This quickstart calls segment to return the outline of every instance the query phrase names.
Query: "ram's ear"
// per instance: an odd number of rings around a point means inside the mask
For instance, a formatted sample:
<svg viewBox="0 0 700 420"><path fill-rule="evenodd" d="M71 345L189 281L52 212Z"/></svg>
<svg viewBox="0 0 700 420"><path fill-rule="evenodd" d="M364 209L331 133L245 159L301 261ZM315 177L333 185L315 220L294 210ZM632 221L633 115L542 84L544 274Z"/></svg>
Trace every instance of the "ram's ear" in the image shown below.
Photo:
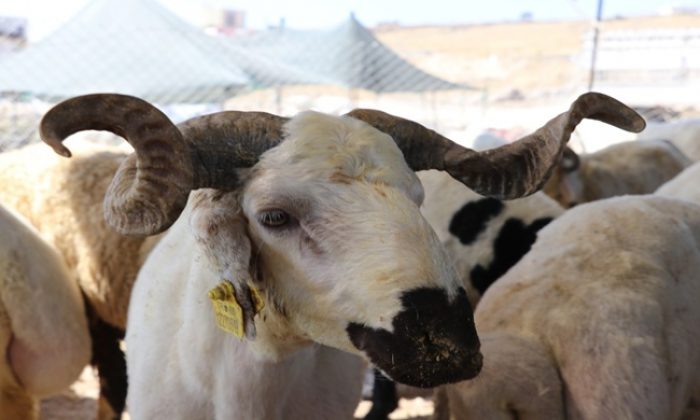
<svg viewBox="0 0 700 420"><path fill-rule="evenodd" d="M220 313L216 302L213 307L217 313L217 322L221 328L236 335L254 339L256 334L254 317L262 307L262 301L258 290L253 283L251 260L252 245L247 232L246 221L240 208L237 192L223 192L211 189L201 189L192 193L193 206L190 221L191 228L198 243L215 271L219 274L223 286L216 289L210 296L214 301L219 300L221 305L226 305L228 300L229 308L220 309L226 313ZM234 312L240 312L239 316Z"/></svg>

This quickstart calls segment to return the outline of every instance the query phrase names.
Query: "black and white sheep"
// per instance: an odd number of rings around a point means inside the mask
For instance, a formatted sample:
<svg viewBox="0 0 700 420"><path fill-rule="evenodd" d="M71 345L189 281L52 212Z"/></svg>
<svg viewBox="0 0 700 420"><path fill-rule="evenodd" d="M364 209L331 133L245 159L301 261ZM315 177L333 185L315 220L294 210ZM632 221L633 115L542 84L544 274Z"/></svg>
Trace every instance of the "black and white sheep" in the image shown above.
<svg viewBox="0 0 700 420"><path fill-rule="evenodd" d="M588 116L632 130L641 130L645 123L635 112L608 96L593 93L583 95L565 112L532 135L510 145L484 153L469 150L416 123L373 110L356 110L341 118L307 111L290 120L264 113L225 112L197 118L176 126L154 107L136 98L117 95L87 95L58 104L42 119L41 137L61 155L71 154L60 142L74 131L93 128L110 129L124 136L137 152L122 164L105 198L106 218L118 231L131 234L154 234L172 226L149 256L139 274L130 302L126 340L130 386L128 405L134 418L348 418L354 409L361 382L359 354L396 380L412 385L427 387L474 377L482 367L479 346L466 293L434 231L418 211L424 192L413 170L443 169L478 193L509 199L531 194L544 182L575 125Z"/></svg>
<svg viewBox="0 0 700 420"><path fill-rule="evenodd" d="M700 401L700 307L696 304L700 296L700 206L690 202L654 196L628 196L602 200L572 209L540 231L538 240L528 254L486 292L475 312L484 356L484 366L479 376L473 380L445 386L453 419L679 419Z"/></svg>
<svg viewBox="0 0 700 420"><path fill-rule="evenodd" d="M20 216L0 205L0 418L29 420L38 418L36 398L61 392L76 379L90 358L90 341L83 303L77 284L71 277L60 255L40 237L38 233Z"/></svg>

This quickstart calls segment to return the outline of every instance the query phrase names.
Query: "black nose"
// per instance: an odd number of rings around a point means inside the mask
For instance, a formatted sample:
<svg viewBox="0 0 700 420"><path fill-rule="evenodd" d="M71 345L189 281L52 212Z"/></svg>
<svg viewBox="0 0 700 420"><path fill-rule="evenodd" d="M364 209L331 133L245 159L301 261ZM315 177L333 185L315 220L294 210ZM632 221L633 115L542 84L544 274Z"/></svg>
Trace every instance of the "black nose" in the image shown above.
<svg viewBox="0 0 700 420"><path fill-rule="evenodd" d="M352 342L358 349L364 351L372 362L394 380L413 386L424 387L431 387L472 378L478 374L482 365L482 357L479 351L480 345L473 320L472 312L465 292L461 287L456 297L450 302L444 289L421 288L404 293L401 299L403 310L392 320L393 332L383 329L375 329L356 323L349 323L347 331Z"/></svg>

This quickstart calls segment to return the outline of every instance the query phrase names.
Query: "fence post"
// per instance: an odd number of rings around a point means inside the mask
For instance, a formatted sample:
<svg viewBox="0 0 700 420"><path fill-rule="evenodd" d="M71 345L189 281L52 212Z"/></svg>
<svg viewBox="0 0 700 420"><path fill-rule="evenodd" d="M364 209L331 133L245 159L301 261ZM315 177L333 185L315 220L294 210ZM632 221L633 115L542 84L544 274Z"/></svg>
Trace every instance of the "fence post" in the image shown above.
<svg viewBox="0 0 700 420"><path fill-rule="evenodd" d="M597 12L596 17L596 21L594 27L594 34L592 50L591 62L589 76L588 90L591 91L593 88L595 77L595 69L597 56L597 52L599 39L600 23L602 19L603 0L598 0Z"/></svg>

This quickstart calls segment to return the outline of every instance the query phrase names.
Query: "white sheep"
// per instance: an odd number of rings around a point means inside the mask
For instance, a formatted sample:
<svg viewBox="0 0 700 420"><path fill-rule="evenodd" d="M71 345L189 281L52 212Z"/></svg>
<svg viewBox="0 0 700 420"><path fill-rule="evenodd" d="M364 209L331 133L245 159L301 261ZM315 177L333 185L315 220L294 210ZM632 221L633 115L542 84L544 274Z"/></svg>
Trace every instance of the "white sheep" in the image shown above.
<svg viewBox="0 0 700 420"><path fill-rule="evenodd" d="M471 151L416 123L373 110L356 110L342 118L307 111L290 120L263 113L225 112L197 118L176 126L151 105L136 98L119 95L90 95L65 101L49 111L42 121L41 137L60 154L71 155L60 141L75 131L97 127L122 134L137 152L122 164L105 197L105 215L112 226L126 234L154 234L172 226L149 256L134 287L128 315L127 342L130 385L128 404L133 418L350 418L359 396L361 377L359 354L393 378L410 385L428 387L474 377L482 363L467 296L434 231L418 211L424 192L413 170L443 169L479 193L508 198L531 194L542 184L574 127L587 115L638 132L645 124L635 112L608 96L588 93L536 133L508 146L482 153Z"/></svg>
<svg viewBox="0 0 700 420"><path fill-rule="evenodd" d="M60 392L76 380L90 357L90 341L82 298L79 290L58 253L41 239L36 231L17 215L0 205L0 302L0 418L5 419L36 419L38 415L36 398Z"/></svg>
<svg viewBox="0 0 700 420"><path fill-rule="evenodd" d="M629 194L648 194L654 192L659 186L679 173L686 167L691 164L691 160L670 142L661 140L637 140L615 144L592 154L578 155L570 149L566 150L560 163L542 190L566 208L579 204L613 196Z"/></svg>
<svg viewBox="0 0 700 420"><path fill-rule="evenodd" d="M665 183L656 190L654 194L657 195L688 200L697 204L700 204L700 162L696 162L687 168L677 176Z"/></svg>
<svg viewBox="0 0 700 420"><path fill-rule="evenodd" d="M459 419L679 419L688 406L700 401L700 307L696 304L700 296L700 206L685 201L652 196L626 196L590 203L571 210L540 231L539 238L529 253L486 292L475 312L484 356L484 366L478 378L445 387L452 416Z"/></svg>
<svg viewBox="0 0 700 420"><path fill-rule="evenodd" d="M65 159L55 154L42 143L0 154L0 201L25 217L44 239L60 253L73 278L77 280L86 301L93 346L93 364L97 367L102 383L99 407L99 419L109 419L119 416L124 407L126 396L126 363L119 345L124 333L130 292L138 270L156 238L126 237L116 232L105 223L102 212L102 203L105 192L119 165L128 155L126 148L99 145L80 139L70 139L76 153L75 159Z"/></svg>
<svg viewBox="0 0 700 420"><path fill-rule="evenodd" d="M528 252L537 237L537 232L552 220L563 213L564 209L544 193L539 192L527 197L506 201L480 196L446 174L438 171L422 171L417 174L425 190L425 199L420 211L437 233L460 277L473 308L487 288ZM372 394L372 407L365 420L385 419L398 405L396 384L375 370Z"/></svg>
<svg viewBox="0 0 700 420"><path fill-rule="evenodd" d="M637 140L668 140L681 150L687 156L694 161L700 161L700 119L685 119L672 122L656 123L650 123L643 132L637 135Z"/></svg>

